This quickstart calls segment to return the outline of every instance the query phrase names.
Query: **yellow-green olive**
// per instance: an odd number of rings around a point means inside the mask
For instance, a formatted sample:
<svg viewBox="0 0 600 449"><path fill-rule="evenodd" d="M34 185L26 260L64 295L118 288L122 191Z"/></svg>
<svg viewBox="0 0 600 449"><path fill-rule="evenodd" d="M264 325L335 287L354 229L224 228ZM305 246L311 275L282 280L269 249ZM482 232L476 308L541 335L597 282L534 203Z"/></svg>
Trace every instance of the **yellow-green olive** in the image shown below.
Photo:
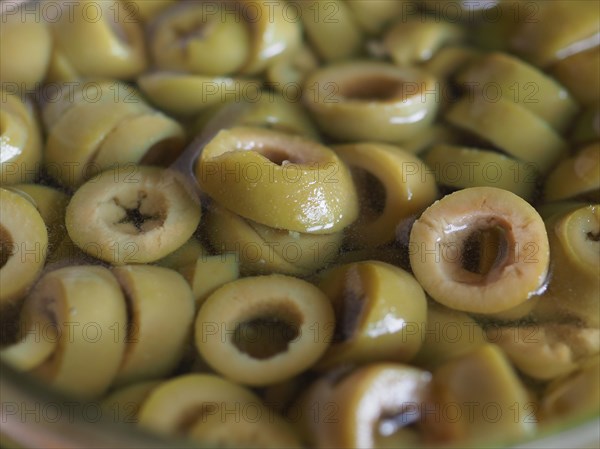
<svg viewBox="0 0 600 449"><path fill-rule="evenodd" d="M493 52L484 55L474 61L464 70L458 74L456 80L458 84L472 92L482 92L491 91L487 94L496 96L496 92L490 92L495 88L503 98L519 104L534 113L560 132L564 132L578 111L578 106L565 87L538 69L515 57L501 52Z"/></svg>
<svg viewBox="0 0 600 449"><path fill-rule="evenodd" d="M18 193L0 188L0 282L2 286L0 290L0 308L5 314L7 309L15 305L26 292L36 279L43 268L46 257L48 241L48 233L43 219L35 206Z"/></svg>
<svg viewBox="0 0 600 449"><path fill-rule="evenodd" d="M362 247L376 246L394 241L396 228L400 221L421 212L437 198L437 190L435 180L426 166L420 159L398 147L386 144L368 143L359 143L333 146L334 150L351 169L357 189L361 211L358 220L348 228L348 245Z"/></svg>
<svg viewBox="0 0 600 449"><path fill-rule="evenodd" d="M121 10L110 2L95 2L91 0L83 0L75 4L59 3L61 10L57 20L50 24L54 40L54 57L64 58L66 64L82 77L104 77L122 79L132 79L145 70L147 65L143 31L141 25L135 20L131 20L127 11ZM60 78L53 81L62 81Z"/></svg>
<svg viewBox="0 0 600 449"><path fill-rule="evenodd" d="M331 341L335 324L334 312L328 298L315 286L305 281L292 277L274 274L275 275L242 278L222 286L206 299L197 314L195 325L195 344L203 359L214 369L228 378L246 385L260 386L280 382L298 374L312 366L323 354Z"/></svg>
<svg viewBox="0 0 600 449"><path fill-rule="evenodd" d="M268 81L267 85L278 91L282 92L287 96L289 96L291 101L296 101L295 93L299 92L307 75L318 67L318 61L312 50L307 45L302 45L294 52L284 57L279 58L271 63L267 68L265 72L265 76Z"/></svg>
<svg viewBox="0 0 600 449"><path fill-rule="evenodd" d="M488 341L498 345L518 370L535 379L548 380L571 373L578 368L582 360L600 352L600 329L582 328L576 323L560 323L538 323L534 325L502 326L489 326L486 331Z"/></svg>
<svg viewBox="0 0 600 449"><path fill-rule="evenodd" d="M299 20L290 20L288 12L285 8L285 2L277 2L246 0L237 0L235 4L244 20L248 23L251 31L251 46L249 58L240 73L247 75L253 75L263 72L268 65L280 58L284 58L293 53L299 48L301 41L301 29Z"/></svg>
<svg viewBox="0 0 600 449"><path fill-rule="evenodd" d="M441 47L448 44L456 44L465 39L465 29L453 23L442 21L436 18L435 20L409 20L403 19L388 30L384 38L384 45L393 62L399 66L408 66L430 60Z"/></svg>
<svg viewBox="0 0 600 449"><path fill-rule="evenodd" d="M506 190L490 187L476 187L460 190L446 196L429 207L413 225L410 236L409 251L411 267L417 279L432 298L446 306L458 310L475 313L490 314L506 311L519 305L534 297L545 284L549 268L550 251L544 223L534 208L521 198ZM479 233L500 232L499 244L492 247L494 263L485 272L475 263L481 250L476 243Z"/></svg>
<svg viewBox="0 0 600 449"><path fill-rule="evenodd" d="M597 380L600 376L600 355L596 355L583 362L581 367L577 371L552 382L547 386L542 397L540 413L544 423L555 425L559 422L566 424L580 422L584 419L595 417L599 414L600 394L600 387Z"/></svg>
<svg viewBox="0 0 600 449"><path fill-rule="evenodd" d="M128 344L114 383L120 385L163 377L170 374L182 357L186 342L191 335L191 326L194 314L194 303L191 288L180 274L167 268L147 265L129 265L111 269L127 299L128 311L128 325L121 336Z"/></svg>
<svg viewBox="0 0 600 449"><path fill-rule="evenodd" d="M421 330L424 336L420 350L412 360L412 364L429 369L434 369L452 358L463 355L485 344L486 340L484 332L478 323L466 313L450 309L432 302L427 305L427 319L425 328Z"/></svg>
<svg viewBox="0 0 600 449"><path fill-rule="evenodd" d="M191 287L197 310L209 295L221 286L238 279L240 274L239 259L237 255L233 253L223 253L225 254L211 256L203 254L198 257L194 264L185 266L179 270L189 283Z"/></svg>
<svg viewBox="0 0 600 449"><path fill-rule="evenodd" d="M535 418L526 419L534 404L529 401L528 394L509 362L500 349L493 345L483 345L461 356L449 360L434 371L433 376L434 402L440 412L425 416L424 431L432 443L481 445L484 441L505 444L532 435L535 430Z"/></svg>
<svg viewBox="0 0 600 449"><path fill-rule="evenodd" d="M309 116L299 102L294 102L292 98L276 92L270 92L262 89L258 94L258 99L246 105L234 116L228 117L228 127L240 126L265 128L307 137L319 141L319 133ZM223 104L218 104L203 111L196 120L193 128L196 133L203 131L212 118L220 111L236 103L236 98L231 98Z"/></svg>
<svg viewBox="0 0 600 449"><path fill-rule="evenodd" d="M0 176L0 184L3 185L33 182L40 172L42 161L42 145L40 129L31 109L31 105L24 102L15 94L0 90Z"/></svg>
<svg viewBox="0 0 600 449"><path fill-rule="evenodd" d="M439 100L438 84L433 76L417 68L399 67L384 62L350 61L330 65L315 71L305 81L303 99L305 105L311 113L324 134L341 141L377 141L395 143L407 140L424 130L432 123L438 108Z"/></svg>
<svg viewBox="0 0 600 449"><path fill-rule="evenodd" d="M451 123L476 134L519 160L535 164L535 168L541 172L545 172L552 167L564 152L566 148L565 141L547 123L532 112L524 107L504 97L494 97L494 101L490 101L489 94L482 92L475 92L474 94L465 96L450 108L445 117Z"/></svg>
<svg viewBox="0 0 600 449"><path fill-rule="evenodd" d="M420 349L423 339L427 316L427 306L424 291L413 276L400 268L378 261L366 261L336 267L324 274L318 285L331 301L336 315L336 327L332 344L319 362L318 369L328 369L333 366L345 364L362 364L379 361L402 362L409 361Z"/></svg>
<svg viewBox="0 0 600 449"><path fill-rule="evenodd" d="M398 17L402 17L402 14L405 13L406 6L403 2L399 2L384 0L354 0L344 2L352 13L352 16L356 22L367 34L376 35L380 34L386 26Z"/></svg>
<svg viewBox="0 0 600 449"><path fill-rule="evenodd" d="M561 161L548 176L545 183L544 195L545 201L552 201L572 199L579 196L589 196L591 199L595 194L596 201L600 201L600 141L589 144L581 149L572 157Z"/></svg>
<svg viewBox="0 0 600 449"><path fill-rule="evenodd" d="M478 58L481 54L481 51L474 47L455 45L449 45L441 48L429 59L422 64L422 67L441 80L453 78L456 72Z"/></svg>
<svg viewBox="0 0 600 449"><path fill-rule="evenodd" d="M65 193L52 187L38 184L17 184L9 187L18 193L23 193L30 202L35 206L46 225L48 233L48 248L49 254L56 249L66 236L65 219L65 213L69 198Z"/></svg>
<svg viewBox="0 0 600 449"><path fill-rule="evenodd" d="M554 320L558 317L576 318L590 327L600 327L600 260L598 256L600 249L600 204L586 205L574 209L569 207L545 220L552 257L551 275L546 289L533 313L541 320Z"/></svg>
<svg viewBox="0 0 600 449"><path fill-rule="evenodd" d="M224 3L214 3L210 9L204 4L197 2L181 2L162 12L149 26L149 49L156 67L163 70L210 76L221 76L236 73L241 69L249 58L250 46L250 29L238 10L230 11Z"/></svg>
<svg viewBox="0 0 600 449"><path fill-rule="evenodd" d="M199 240L195 237L191 237L188 241L171 253L155 262L155 264L161 266L179 271L182 269L195 264L198 258L202 256L207 256L207 251Z"/></svg>
<svg viewBox="0 0 600 449"><path fill-rule="evenodd" d="M114 422L119 422L127 424L133 424L138 422L138 414L142 404L152 391L162 383L159 381L143 381L117 389L106 396L100 403L103 413L111 417Z"/></svg>
<svg viewBox="0 0 600 449"><path fill-rule="evenodd" d="M221 131L205 146L195 167L196 178L203 191L221 205L246 218L271 227L293 231L309 233L335 233L353 222L358 216L358 203L356 191L349 171L345 165L331 149L307 138L259 128L237 127Z"/></svg>
<svg viewBox="0 0 600 449"><path fill-rule="evenodd" d="M428 151L424 159L428 166L434 171L436 181L442 185L454 188L463 188L487 186L501 188L512 192L529 201L533 198L539 174L533 164L519 161L496 152L456 145L436 144Z"/></svg>
<svg viewBox="0 0 600 449"><path fill-rule="evenodd" d="M72 266L51 271L44 275L26 299L25 307L32 307L44 310L50 315L57 333L57 345L54 356L49 358L34 370L33 374L62 391L81 398L94 398L104 393L112 383L120 365L125 349L125 338L115 338L117 333L126 329L127 319L125 300L118 283L108 269L98 266ZM46 334L41 338L48 338Z"/></svg>
<svg viewBox="0 0 600 449"><path fill-rule="evenodd" d="M230 252L235 254L239 261L240 271L243 275L249 275L277 273L300 276L307 276L319 269L334 261L341 247L343 236L342 232L330 234L309 234L273 228L245 219L215 203L211 203L204 220L208 238L216 252L223 254Z"/></svg>
<svg viewBox="0 0 600 449"><path fill-rule="evenodd" d="M594 46L598 45L597 36L600 21L595 3L584 0L570 0L566 1L540 2L535 4L534 16L526 20L520 21L510 39L511 49L541 67L545 68L557 61L564 59L573 54Z"/></svg>
<svg viewBox="0 0 600 449"><path fill-rule="evenodd" d="M295 5L300 8L302 25L309 41L317 54L325 61L336 61L346 59L359 53L361 48L362 32L346 2L338 0L294 0Z"/></svg>
<svg viewBox="0 0 600 449"><path fill-rule="evenodd" d="M6 11L2 14L2 25L0 29L0 78L3 84L8 83L23 91L36 88L36 84L44 79L49 64L52 45L52 38L46 22L40 19L40 9L33 11L26 5L14 10Z"/></svg>
<svg viewBox="0 0 600 449"><path fill-rule="evenodd" d="M574 97L583 105L596 106L600 100L600 84L598 80L600 77L600 44L596 44L595 46L585 51L578 52L558 62L551 68L551 72L560 82L564 84Z"/></svg>
<svg viewBox="0 0 600 449"><path fill-rule="evenodd" d="M130 18L135 17L136 20L144 22L148 22L164 10L178 1L176 0L154 0L150 2L143 0L124 0L126 11Z"/></svg>
<svg viewBox="0 0 600 449"><path fill-rule="evenodd" d="M65 222L70 238L85 252L99 259L118 265L133 263L145 263L158 260L174 251L185 243L193 234L200 220L201 211L196 199L186 188L184 180L174 171L152 167L132 165L102 172L84 184L76 191L67 208Z"/></svg>
<svg viewBox="0 0 600 449"><path fill-rule="evenodd" d="M343 448L414 447L422 442L421 435L412 427L420 421L430 394L431 373L408 365L389 363L374 363L357 369L349 373L344 372L327 374L315 382L301 398L297 406L302 411L299 426L303 435L311 446Z"/></svg>
<svg viewBox="0 0 600 449"><path fill-rule="evenodd" d="M166 72L145 73L136 80L140 89L148 98L151 102L166 112L179 116L193 116L212 106L229 100L239 102L247 100L254 101L261 93L261 84L257 81L224 77L214 77Z"/></svg>

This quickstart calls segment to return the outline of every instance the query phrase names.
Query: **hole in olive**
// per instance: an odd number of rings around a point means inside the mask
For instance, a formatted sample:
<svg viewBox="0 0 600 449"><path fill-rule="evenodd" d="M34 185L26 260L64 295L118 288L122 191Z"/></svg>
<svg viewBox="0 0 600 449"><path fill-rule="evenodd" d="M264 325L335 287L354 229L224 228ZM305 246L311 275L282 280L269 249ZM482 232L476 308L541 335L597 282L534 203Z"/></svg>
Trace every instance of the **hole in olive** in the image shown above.
<svg viewBox="0 0 600 449"><path fill-rule="evenodd" d="M600 232L593 233L591 231L587 233L587 239L592 241L596 242L600 241Z"/></svg>
<svg viewBox="0 0 600 449"><path fill-rule="evenodd" d="M9 232L0 224L0 269L4 267L7 263L9 259L14 253L14 243Z"/></svg>
<svg viewBox="0 0 600 449"><path fill-rule="evenodd" d="M420 441L418 425L419 414L412 410L403 410L395 412L387 411L382 413L375 425L374 433L374 437L377 447L398 447L403 446L407 443L417 446Z"/></svg>
<svg viewBox="0 0 600 449"><path fill-rule="evenodd" d="M467 237L463 244L461 258L462 268L472 273L478 274L484 277L488 275L507 255L508 246L505 231L500 225L488 228L480 229L473 232Z"/></svg>
<svg viewBox="0 0 600 449"><path fill-rule="evenodd" d="M166 218L166 213L160 198L156 197L151 201L147 199L148 195L145 191L139 191L137 195L137 200L128 202L123 202L117 197L113 198L113 203L125 212L121 219L113 224L123 232L135 235L144 232L148 232L163 225Z"/></svg>
<svg viewBox="0 0 600 449"><path fill-rule="evenodd" d="M286 351L290 343L298 338L303 319L299 311L293 305L289 304L276 305L250 319L244 321L237 325L233 334L233 343L239 351L246 354L255 359L264 360Z"/></svg>
<svg viewBox="0 0 600 449"><path fill-rule="evenodd" d="M398 97L398 93L402 91L403 82L394 78L383 76L370 76L355 79L346 83L340 87L340 94L349 100L370 101L385 101Z"/></svg>
<svg viewBox="0 0 600 449"><path fill-rule="evenodd" d="M369 171L356 167L351 167L352 176L356 186L360 208L362 212L362 216L368 220L376 217L382 214L385 208L386 197L387 195L384 184L374 175Z"/></svg>
<svg viewBox="0 0 600 449"><path fill-rule="evenodd" d="M293 163L300 163L303 161L296 156L291 154L284 149L275 147L269 147L267 146L256 150L259 152L259 153L268 159L273 163L281 166L284 162Z"/></svg>

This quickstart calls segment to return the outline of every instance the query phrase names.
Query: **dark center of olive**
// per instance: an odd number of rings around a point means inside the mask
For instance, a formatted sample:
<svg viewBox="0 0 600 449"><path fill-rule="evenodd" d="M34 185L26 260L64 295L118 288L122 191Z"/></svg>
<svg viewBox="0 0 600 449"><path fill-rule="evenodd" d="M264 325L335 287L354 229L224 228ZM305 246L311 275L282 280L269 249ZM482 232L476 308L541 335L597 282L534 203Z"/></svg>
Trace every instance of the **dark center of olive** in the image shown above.
<svg viewBox="0 0 600 449"><path fill-rule="evenodd" d="M132 225L137 233L147 232L157 227L161 226L164 222L164 214L160 211L149 213L142 212L142 203L146 200L147 196L146 192L140 191L138 194L138 198L134 207L128 207L122 204L118 198L113 198L114 203L125 211L125 216L116 223L119 224L128 224Z"/></svg>
<svg viewBox="0 0 600 449"><path fill-rule="evenodd" d="M360 208L362 212L362 216L368 220L379 216L384 212L387 193L384 184L374 175L369 171L355 167L352 167L351 169L357 190Z"/></svg>
<svg viewBox="0 0 600 449"><path fill-rule="evenodd" d="M468 271L485 277L497 266L506 258L508 247L505 231L500 225L488 228L480 229L473 232L466 238L462 247L461 262L462 268Z"/></svg>
<svg viewBox="0 0 600 449"><path fill-rule="evenodd" d="M290 343L300 335L300 327L302 323L302 316L295 306L287 304L280 307L272 308L264 313L260 313L255 317L245 321L237 325L233 334L233 343L239 351L248 355L256 359L262 360L270 358L280 353L287 351Z"/></svg>
<svg viewBox="0 0 600 449"><path fill-rule="evenodd" d="M0 224L0 268L3 268L14 253L14 243L9 232L2 226Z"/></svg>
<svg viewBox="0 0 600 449"><path fill-rule="evenodd" d="M587 239L592 241L596 242L600 241L600 232L593 233L591 231L587 233Z"/></svg>

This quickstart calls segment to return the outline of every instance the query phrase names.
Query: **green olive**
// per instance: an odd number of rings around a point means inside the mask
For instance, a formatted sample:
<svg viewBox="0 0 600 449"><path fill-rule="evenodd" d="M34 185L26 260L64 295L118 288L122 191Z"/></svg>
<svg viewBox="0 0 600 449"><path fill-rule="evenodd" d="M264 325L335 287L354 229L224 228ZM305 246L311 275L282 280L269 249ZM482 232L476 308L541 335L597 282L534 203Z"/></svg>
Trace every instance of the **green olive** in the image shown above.
<svg viewBox="0 0 600 449"><path fill-rule="evenodd" d="M539 323L534 325L502 326L490 326L486 332L488 341L498 345L518 370L535 379L548 380L563 376L576 370L583 359L600 352L600 329L584 328L575 323Z"/></svg>
<svg viewBox="0 0 600 449"><path fill-rule="evenodd" d="M568 1L557 1L536 3L533 20L521 20L510 39L511 49L541 67L545 68L556 62L584 49L597 45L597 34L600 21L595 3L585 0L572 0Z"/></svg>
<svg viewBox="0 0 600 449"><path fill-rule="evenodd" d="M38 184L17 184L10 187L10 190L25 194L27 198L35 206L46 225L48 233L48 250L50 254L56 249L66 236L65 219L65 213L69 198L65 193L55 188Z"/></svg>
<svg viewBox="0 0 600 449"><path fill-rule="evenodd" d="M122 79L132 79L145 70L147 65L143 31L141 25L124 11L117 11L111 2L94 2L90 0L83 0L75 4L60 4L61 10L57 20L50 24L54 40L54 58L63 59L80 77L104 77ZM54 81L62 81L60 72L56 71Z"/></svg>
<svg viewBox="0 0 600 449"><path fill-rule="evenodd" d="M293 277L274 274L267 276L246 277L229 283L221 287L208 297L199 310L195 321L195 344L202 358L216 371L228 378L246 385L263 386L284 381L308 369L324 354L331 340L335 324L335 316L329 300L317 287L305 281Z"/></svg>
<svg viewBox="0 0 600 449"><path fill-rule="evenodd" d="M240 16L239 12L232 14L223 5L218 3L212 9L198 2L177 3L177 5L162 12L149 26L149 48L156 66L160 70L175 71L208 76L222 76L238 72L249 58L250 46L250 32L248 24Z"/></svg>
<svg viewBox="0 0 600 449"><path fill-rule="evenodd" d="M8 11L2 15L2 25L0 29L0 52L2 56L0 60L0 78L3 84L8 83L16 85L18 89L23 90L36 89L36 84L44 79L49 64L52 45L52 38L46 22L39 17L39 10L33 11L26 5L14 11Z"/></svg>
<svg viewBox="0 0 600 449"><path fill-rule="evenodd" d="M191 196L182 177L176 172L153 167L132 165L102 172L81 186L74 194L67 208L65 222L70 238L85 252L101 260L118 265L133 263L146 263L158 260L171 253L184 244L193 234L200 220L201 211L196 198Z"/></svg>
<svg viewBox="0 0 600 449"><path fill-rule="evenodd" d="M295 94L300 88L308 74L318 67L318 62L317 58L311 49L306 45L302 45L294 52L285 57L281 57L271 63L267 68L265 74L268 83L267 85L271 86L276 90L288 95L295 101Z"/></svg>
<svg viewBox="0 0 600 449"><path fill-rule="evenodd" d="M42 143L40 130L32 109L31 104L24 102L15 94L0 90L1 99L0 104L0 140L1 144L0 171L0 184L4 185L33 182L40 172L42 161Z"/></svg>
<svg viewBox="0 0 600 449"><path fill-rule="evenodd" d="M410 264L417 279L432 298L450 308L473 313L490 314L506 311L534 299L546 282L549 267L550 251L544 223L534 208L521 198L506 190L490 187L474 187L458 191L446 196L429 207L413 225L410 236L409 248ZM491 248L493 264L485 264L489 270L484 272L478 263L482 249L478 241L480 234L499 233L498 243Z"/></svg>
<svg viewBox="0 0 600 449"><path fill-rule="evenodd" d="M483 345L463 355L449 360L434 371L433 378L434 400L439 410L448 410L448 416L441 412L425 417L424 429L434 443L457 444L468 444L476 446L485 442L493 442L497 444L505 444L532 435L535 429L535 420L522 419L531 408L527 392L506 357L498 347L493 345ZM451 411L453 419L447 419Z"/></svg>
<svg viewBox="0 0 600 449"><path fill-rule="evenodd" d="M600 411L599 407L600 401L600 388L597 380L600 376L600 355L595 355L584 362L577 371L554 381L547 386L542 397L540 413L544 423L556 425L559 421L564 425L568 423L578 423L585 419L596 417Z"/></svg>
<svg viewBox="0 0 600 449"><path fill-rule="evenodd" d="M576 145L591 143L596 140L600 139L600 106L589 106L583 110L573 127L570 137L571 142Z"/></svg>
<svg viewBox="0 0 600 449"><path fill-rule="evenodd" d="M434 369L449 360L467 353L485 344L485 334L477 322L466 313L453 310L432 302L427 307L427 322L422 332L424 336L422 346L411 363L429 369Z"/></svg>
<svg viewBox="0 0 600 449"><path fill-rule="evenodd" d="M368 143L358 143L332 146L334 150L351 169L358 193L361 212L358 219L348 230L348 245L356 247L371 247L395 241L396 228L402 220L421 212L437 198L437 190L434 177L428 175L428 169L420 159L398 147L386 144Z"/></svg>
<svg viewBox="0 0 600 449"><path fill-rule="evenodd" d="M319 369L328 369L333 366L345 364L362 364L379 361L404 362L411 360L419 350L423 341L423 332L427 317L427 306L424 292L416 280L407 272L397 267L378 261L366 261L336 267L324 274L318 285L331 301L336 314L336 327L332 344L319 363Z"/></svg>
<svg viewBox="0 0 600 449"><path fill-rule="evenodd" d="M442 185L454 188L463 188L487 186L501 188L512 192L530 201L534 195L539 174L533 164L521 162L493 151L448 144L436 144L427 153L424 160L435 173L435 179Z"/></svg>
<svg viewBox="0 0 600 449"><path fill-rule="evenodd" d="M261 88L260 82L247 79L239 79L224 77L214 77L167 72L145 73L137 79L140 90L148 97L150 101L162 110L174 115L186 117L193 116L212 106L217 105L228 100L239 102L246 100L254 100L260 94Z"/></svg>
<svg viewBox="0 0 600 449"><path fill-rule="evenodd" d="M301 412L298 426L311 447L362 448L393 447L414 447L422 442L422 437L414 427L422 418L422 413L430 396L431 380L431 373L407 365L390 363L373 363L350 372L332 373L317 380L302 396L297 406Z"/></svg>
<svg viewBox="0 0 600 449"><path fill-rule="evenodd" d="M31 307L46 311L52 318L57 334L57 346L54 356L49 358L33 371L34 375L60 390L76 397L90 399L102 395L112 383L117 373L125 351L125 338L115 338L115 332L126 331L127 317L125 299L118 283L109 270L100 266L71 266L54 270L45 274L26 299L25 307Z"/></svg>
<svg viewBox="0 0 600 449"><path fill-rule="evenodd" d="M473 62L464 70L459 73L456 79L459 85L463 86L473 92L485 92L492 87L500 92L500 96L519 104L534 113L547 122L555 129L560 132L564 132L578 112L578 106L565 87L538 69L515 57L501 52L493 52L484 55Z"/></svg>
<svg viewBox="0 0 600 449"><path fill-rule="evenodd" d="M456 72L481 56L481 51L473 47L457 45L448 45L440 49L422 64L422 67L434 75L441 80L453 78Z"/></svg>
<svg viewBox="0 0 600 449"><path fill-rule="evenodd" d="M547 123L532 112L522 106L505 97L494 97L496 101L491 101L483 91L472 95L465 96L451 107L445 117L452 124L474 133L519 160L535 164L535 168L541 172L545 172L552 167L566 150L566 145L562 138Z"/></svg>
<svg viewBox="0 0 600 449"><path fill-rule="evenodd" d="M342 240L342 233L330 234L308 234L270 228L248 220L216 204L212 203L208 210L204 221L209 241L216 252L223 254L234 253L238 259L241 275L249 275L277 273L300 276L306 276L312 274L317 268L321 268L335 259L338 253ZM305 266L297 264L300 259L310 263Z"/></svg>
<svg viewBox="0 0 600 449"><path fill-rule="evenodd" d="M37 278L43 268L47 253L48 233L43 219L35 206L18 193L0 188L0 282L2 286L0 290L0 308L4 313L18 302Z"/></svg>
<svg viewBox="0 0 600 449"><path fill-rule="evenodd" d="M306 233L334 233L340 231L355 220L358 214L358 204L356 192L349 170L331 149L311 140L301 137L259 128L238 127L220 131L204 148L195 167L196 178L203 191L221 205L246 218L271 227Z"/></svg>
<svg viewBox="0 0 600 449"><path fill-rule="evenodd" d="M338 0L294 0L295 4L300 8L302 24L308 40L316 52L323 60L331 62L346 59L359 53L362 42L362 31L356 22L351 10L346 2Z"/></svg>
<svg viewBox="0 0 600 449"><path fill-rule="evenodd" d="M191 326L194 314L194 303L191 289L183 277L175 271L162 267L143 265L129 265L113 268L112 272L118 281L127 299L128 311L127 348L113 384L120 385L147 380L156 379L169 375L180 361L184 351L186 342L191 335Z"/></svg>
<svg viewBox="0 0 600 449"><path fill-rule="evenodd" d="M557 316L576 318L590 327L598 327L600 323L600 304L598 300L600 293L600 261L598 257L600 250L600 205L594 204L573 209L569 208L546 219L546 225L552 258L551 275L547 288L533 313L543 320L555 320Z"/></svg>
<svg viewBox="0 0 600 449"><path fill-rule="evenodd" d="M450 44L457 44L465 39L466 30L458 25L440 20L436 18L436 20L409 20L403 19L389 29L384 38L384 45L393 62L399 66L408 66L425 62L431 59L442 46Z"/></svg>
<svg viewBox="0 0 600 449"><path fill-rule="evenodd" d="M211 256L203 254L198 257L194 264L180 268L180 272L191 286L197 310L201 306L204 301L216 290L220 287L239 278L240 274L240 264L237 255L233 253L223 253L225 254Z"/></svg>
<svg viewBox="0 0 600 449"><path fill-rule="evenodd" d="M352 13L353 18L359 26L363 29L365 33L372 35L378 35L392 22L397 18L402 16L405 11L405 5L401 2L397 2L385 0L354 0L344 2Z"/></svg>
<svg viewBox="0 0 600 449"><path fill-rule="evenodd" d="M572 157L561 161L548 176L545 183L544 197L548 201L552 201L572 199L579 196L589 196L591 199L595 194L596 201L600 201L600 141L589 144L582 148Z"/></svg>
<svg viewBox="0 0 600 449"><path fill-rule="evenodd" d="M319 141L319 133L309 116L299 102L294 102L289 98L279 93L262 90L258 92L258 100L247 104L239 113L228 122L229 127L240 126L265 128L307 137ZM198 133L204 130L207 124L219 111L235 103L236 99L231 99L223 104L214 105L200 114L196 120L193 128Z"/></svg>
<svg viewBox="0 0 600 449"><path fill-rule="evenodd" d="M208 252L200 241L195 237L191 237L188 241L171 253L155 262L155 264L161 266L179 271L182 269L195 264L198 259L203 256L207 256Z"/></svg>
<svg viewBox="0 0 600 449"><path fill-rule="evenodd" d="M173 5L178 0L154 0L150 2L143 0L125 0L125 7L129 15L133 16L138 20L144 22L148 22L167 8Z"/></svg>
<svg viewBox="0 0 600 449"><path fill-rule="evenodd" d="M397 67L389 63L362 61L349 61L329 65L314 72L305 80L303 99L305 105L312 114L323 133L339 141L374 141L396 143L408 140L429 127L433 121L438 108L439 100L438 84L433 76L422 70L410 67Z"/></svg>
<svg viewBox="0 0 600 449"><path fill-rule="evenodd" d="M137 423L139 410L142 404L152 391L162 383L159 381L143 381L117 389L106 396L100 403L103 412L112 417L115 422L121 422L127 424L132 424Z"/></svg>

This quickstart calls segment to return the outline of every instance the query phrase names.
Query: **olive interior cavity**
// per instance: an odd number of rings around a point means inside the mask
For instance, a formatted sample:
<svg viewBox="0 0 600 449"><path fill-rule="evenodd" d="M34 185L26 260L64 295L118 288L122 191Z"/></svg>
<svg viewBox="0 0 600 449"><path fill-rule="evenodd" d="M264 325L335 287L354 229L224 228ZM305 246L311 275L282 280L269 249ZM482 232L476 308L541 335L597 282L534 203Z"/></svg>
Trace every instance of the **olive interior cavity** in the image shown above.
<svg viewBox="0 0 600 449"><path fill-rule="evenodd" d="M350 340L355 333L364 312L365 305L367 304L366 295L362 290L350 288L343 292L345 293L334 302L334 306L336 313L337 320L336 321L333 339L333 343L341 343Z"/></svg>
<svg viewBox="0 0 600 449"><path fill-rule="evenodd" d="M284 148L273 146L268 145L263 147L253 149L268 159L273 163L280 166L284 165L284 163L294 163L299 164L304 162L304 160L296 154L293 153Z"/></svg>
<svg viewBox="0 0 600 449"><path fill-rule="evenodd" d="M10 258L14 253L14 243L10 233L0 224L0 269L4 267L7 263Z"/></svg>
<svg viewBox="0 0 600 449"><path fill-rule="evenodd" d="M501 223L494 219L486 218L472 224L467 231L456 232L458 238L453 242L446 243L446 247L442 255L450 263L446 265L450 269L452 276L456 281L471 284L485 284L493 280L496 275L500 275L501 268L511 263L511 253L515 243L509 223Z"/></svg>
<svg viewBox="0 0 600 449"><path fill-rule="evenodd" d="M113 224L123 232L134 235L144 232L148 232L163 225L166 219L167 212L161 201L149 201L147 192L143 191L139 191L136 199L132 201L128 201L118 197L112 199L115 206L121 209L118 220Z"/></svg>
<svg viewBox="0 0 600 449"><path fill-rule="evenodd" d="M290 343L300 336L300 328L303 323L303 319L301 314L294 305L287 303L267 307L262 313L258 313L237 325L233 334L233 343L239 351L255 359L265 360L287 351Z"/></svg>
<svg viewBox="0 0 600 449"><path fill-rule="evenodd" d="M403 89L403 81L395 78L381 75L373 75L352 79L352 80L338 86L340 95L350 100L367 101L384 101L396 98Z"/></svg>

